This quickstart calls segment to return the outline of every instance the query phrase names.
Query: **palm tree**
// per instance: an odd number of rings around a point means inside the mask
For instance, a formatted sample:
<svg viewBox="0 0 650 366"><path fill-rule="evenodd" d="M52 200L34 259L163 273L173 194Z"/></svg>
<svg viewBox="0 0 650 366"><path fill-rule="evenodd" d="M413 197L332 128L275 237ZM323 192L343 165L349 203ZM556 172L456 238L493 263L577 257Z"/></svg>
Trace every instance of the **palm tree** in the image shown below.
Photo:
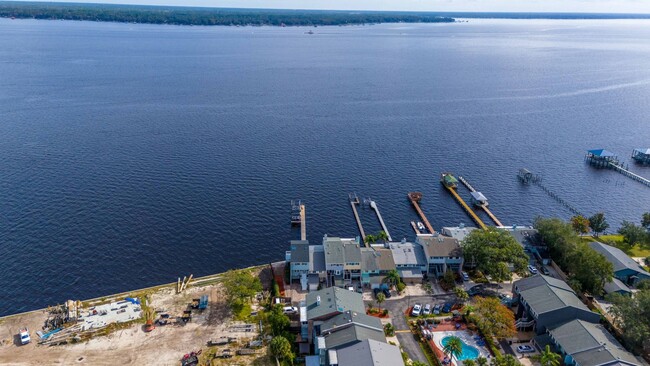
<svg viewBox="0 0 650 366"><path fill-rule="evenodd" d="M451 336L447 341L443 348L443 352L447 355L451 356L452 362L454 355L457 359L462 353L463 343L459 337Z"/></svg>
<svg viewBox="0 0 650 366"><path fill-rule="evenodd" d="M374 235L370 234L366 236L365 239L364 238L366 244L371 244L376 242L377 240L377 239Z"/></svg>
<svg viewBox="0 0 650 366"><path fill-rule="evenodd" d="M396 269L392 269L387 273L385 278L384 281L396 286L397 284L401 282L401 277L400 279L399 273Z"/></svg>
<svg viewBox="0 0 650 366"><path fill-rule="evenodd" d="M476 366L476 362L473 360L467 359L469 360L464 360L463 362L463 366Z"/></svg>
<svg viewBox="0 0 650 366"><path fill-rule="evenodd" d="M385 231L384 232L383 230L379 232L376 237L378 240L382 240L383 242L387 242L389 238Z"/></svg>
<svg viewBox="0 0 650 366"><path fill-rule="evenodd" d="M384 302L386 298L384 293L383 292L379 292L377 295L376 301L380 310L381 310L381 303L383 303Z"/></svg>
<svg viewBox="0 0 650 366"><path fill-rule="evenodd" d="M488 366L489 363L487 358L483 357L484 356L479 356L476 360L477 366Z"/></svg>
<svg viewBox="0 0 650 366"><path fill-rule="evenodd" d="M540 362L542 366L560 366L561 357L559 354L552 352L549 345L546 345L545 349L538 355L533 357L535 360Z"/></svg>

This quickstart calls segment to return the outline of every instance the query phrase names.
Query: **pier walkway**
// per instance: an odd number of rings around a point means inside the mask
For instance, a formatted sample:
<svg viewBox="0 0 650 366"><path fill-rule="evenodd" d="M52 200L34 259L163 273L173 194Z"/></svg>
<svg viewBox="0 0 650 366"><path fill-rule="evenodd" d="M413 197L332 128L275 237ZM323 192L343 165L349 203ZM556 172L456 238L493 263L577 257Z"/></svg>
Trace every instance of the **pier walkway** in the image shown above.
<svg viewBox="0 0 650 366"><path fill-rule="evenodd" d="M368 201L370 206L375 212L377 216L381 226L383 230L386 234L388 238L389 241L393 241L390 234L384 222L379 210L375 201L371 199L368 199Z"/></svg>
<svg viewBox="0 0 650 366"><path fill-rule="evenodd" d="M487 227L483 222L462 198L461 198L453 187L448 187L447 185L443 184L445 187L460 204L469 215L476 223L480 228L484 230L488 228Z"/></svg>
<svg viewBox="0 0 650 366"><path fill-rule="evenodd" d="M497 226L504 226L496 216L490 211L486 203L486 205L478 205L479 207L483 209L490 218L494 221ZM461 176L457 177L461 183L462 182L470 191L471 192L476 192L476 190Z"/></svg>
<svg viewBox="0 0 650 366"><path fill-rule="evenodd" d="M640 176L622 167L622 166L611 163L610 164L611 168L627 177L628 177L645 185L649 187L650 187L650 180Z"/></svg>
<svg viewBox="0 0 650 366"><path fill-rule="evenodd" d="M306 229L306 220L305 205L301 203L300 208L300 216L301 236L301 240L303 241L307 240Z"/></svg>
<svg viewBox="0 0 650 366"><path fill-rule="evenodd" d="M365 233L359 216L357 210L356 206L360 204L360 201L358 197L355 193L350 193L349 195L349 199L353 212L355 219L361 235L363 243L364 242L365 243L366 234Z"/></svg>
<svg viewBox="0 0 650 366"><path fill-rule="evenodd" d="M418 192L411 192L407 194L408 199L409 199L416 210L422 221L424 225L431 234L435 234L435 231L419 206L418 202L420 201L422 197L422 193Z"/></svg>

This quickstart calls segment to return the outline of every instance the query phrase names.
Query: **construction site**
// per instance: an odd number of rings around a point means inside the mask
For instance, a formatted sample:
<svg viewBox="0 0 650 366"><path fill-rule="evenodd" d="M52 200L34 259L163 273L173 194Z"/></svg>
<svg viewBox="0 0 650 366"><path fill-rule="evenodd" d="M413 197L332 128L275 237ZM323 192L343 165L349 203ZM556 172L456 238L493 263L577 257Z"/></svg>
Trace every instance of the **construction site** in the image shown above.
<svg viewBox="0 0 650 366"><path fill-rule="evenodd" d="M69 365L73 364L102 365L209 365L244 364L266 365L268 360L259 335L258 325L234 321L225 298L219 275L194 279L190 276L171 284L85 301L67 301L63 304L36 311L0 318L0 365ZM20 331L25 328L29 330L31 341L21 345ZM255 268L257 276L264 276L266 271L261 268Z"/></svg>

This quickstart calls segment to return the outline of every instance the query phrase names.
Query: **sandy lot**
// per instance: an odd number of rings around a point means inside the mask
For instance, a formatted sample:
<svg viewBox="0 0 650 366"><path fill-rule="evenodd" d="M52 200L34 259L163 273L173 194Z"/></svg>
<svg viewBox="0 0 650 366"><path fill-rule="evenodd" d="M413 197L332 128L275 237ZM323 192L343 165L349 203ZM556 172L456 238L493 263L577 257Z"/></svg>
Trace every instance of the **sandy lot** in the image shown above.
<svg viewBox="0 0 650 366"><path fill-rule="evenodd" d="M258 335L255 331L239 332L237 325L242 325L231 320L228 309L224 301L221 287L218 283L199 287L190 286L183 294L176 294L174 288L164 288L156 290L151 296L151 307L164 311L173 316L181 313L193 299L207 293L210 297L209 308L199 313L196 309L192 313L192 321L184 325L174 325L158 326L150 333L143 332L143 324L137 323L106 336L96 337L86 342L56 346L39 345L36 331L40 330L47 316L44 310L22 314L0 320L0 364L6 365L179 365L184 354L200 350L207 354L211 349L219 355L224 348L231 349L233 353ZM222 363L220 359L214 360L213 365L225 364L260 365L268 364L264 347L254 356L236 356ZM224 336L238 339L227 346L217 347L206 347L207 340ZM21 346L17 337L18 330L25 326L29 327L33 343Z"/></svg>

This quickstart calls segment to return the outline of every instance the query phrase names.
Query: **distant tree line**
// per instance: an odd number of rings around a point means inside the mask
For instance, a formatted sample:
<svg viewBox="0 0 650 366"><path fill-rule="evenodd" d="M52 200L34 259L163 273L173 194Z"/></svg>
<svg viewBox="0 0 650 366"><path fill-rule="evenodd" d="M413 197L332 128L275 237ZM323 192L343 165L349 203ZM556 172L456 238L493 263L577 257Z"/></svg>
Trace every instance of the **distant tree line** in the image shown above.
<svg viewBox="0 0 650 366"><path fill-rule="evenodd" d="M179 25L192 25L261 26L265 25L278 26L348 25L382 23L424 23L455 22L453 18L427 13L393 12L371 12L283 10L180 7L92 4L17 2L0 2L0 17L11 18L25 18L59 20L75 20Z"/></svg>

